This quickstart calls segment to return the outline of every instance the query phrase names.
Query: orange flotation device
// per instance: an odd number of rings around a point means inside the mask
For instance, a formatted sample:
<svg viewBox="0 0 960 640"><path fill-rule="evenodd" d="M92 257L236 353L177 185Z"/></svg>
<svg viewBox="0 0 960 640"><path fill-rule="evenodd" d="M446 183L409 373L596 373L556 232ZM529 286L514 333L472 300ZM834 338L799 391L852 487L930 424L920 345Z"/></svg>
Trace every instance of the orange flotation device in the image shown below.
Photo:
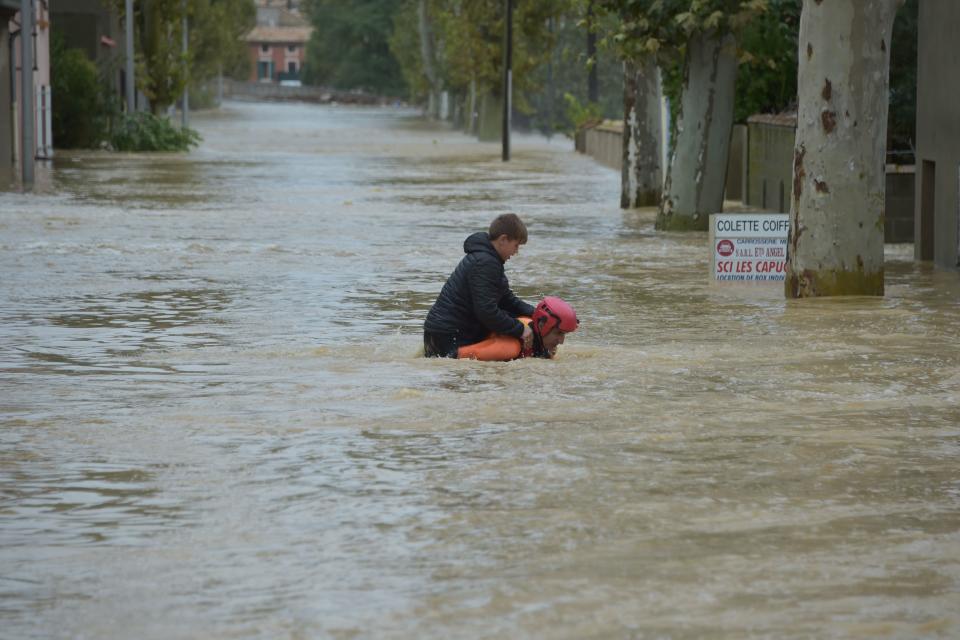
<svg viewBox="0 0 960 640"><path fill-rule="evenodd" d="M488 338L476 343L459 347L458 352L458 359L473 359L483 361L509 361L519 357L522 350L522 340L511 336L493 333ZM527 317L518 317L517 319L528 326L532 320Z"/></svg>

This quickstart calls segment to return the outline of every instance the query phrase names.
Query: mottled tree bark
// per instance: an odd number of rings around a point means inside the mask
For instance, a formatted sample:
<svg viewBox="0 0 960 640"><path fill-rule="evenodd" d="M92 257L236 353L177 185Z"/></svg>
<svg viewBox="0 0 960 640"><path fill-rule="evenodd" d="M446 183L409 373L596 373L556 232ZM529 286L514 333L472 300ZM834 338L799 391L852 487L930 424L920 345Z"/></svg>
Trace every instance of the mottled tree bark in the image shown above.
<svg viewBox="0 0 960 640"><path fill-rule="evenodd" d="M790 234L784 291L789 298L837 295L883 295L885 152L889 75L889 49L893 23L900 0L864 0L856 2L805 1L800 24L798 84L799 111L793 168Z"/></svg>
<svg viewBox="0 0 960 640"><path fill-rule="evenodd" d="M661 200L663 179L661 163L661 149L662 139L660 105L661 93L659 70L651 56L639 65L628 62L624 62L624 110L621 208L627 208L658 205Z"/></svg>
<svg viewBox="0 0 960 640"><path fill-rule="evenodd" d="M734 36L707 33L694 36L689 42L684 67L680 114L678 118L676 139L664 186L664 192L657 218L656 227L663 230L706 230L710 214L722 211L730 133L732 126L737 65Z"/></svg>

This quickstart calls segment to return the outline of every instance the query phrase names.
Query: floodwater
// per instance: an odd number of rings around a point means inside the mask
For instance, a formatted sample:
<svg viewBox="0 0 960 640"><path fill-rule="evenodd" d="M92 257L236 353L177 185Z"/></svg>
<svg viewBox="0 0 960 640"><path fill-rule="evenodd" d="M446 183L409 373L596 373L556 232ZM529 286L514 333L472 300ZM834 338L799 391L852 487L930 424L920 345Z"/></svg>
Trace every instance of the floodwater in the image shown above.
<svg viewBox="0 0 960 640"><path fill-rule="evenodd" d="M236 103L193 119L205 142L190 155L61 154L34 194L0 193L0 638L903 638L960 636L960 274L913 263L911 246L887 247L886 298L783 301L779 287L710 286L706 234L657 234L651 211L620 212L618 175L573 152L568 141L515 140L513 162L500 163L499 148L423 122L406 110ZM421 322L469 234L503 211L516 211L529 223L530 241L507 266L515 291L528 300L552 293L570 300L583 320L555 360L484 363L419 359Z"/></svg>

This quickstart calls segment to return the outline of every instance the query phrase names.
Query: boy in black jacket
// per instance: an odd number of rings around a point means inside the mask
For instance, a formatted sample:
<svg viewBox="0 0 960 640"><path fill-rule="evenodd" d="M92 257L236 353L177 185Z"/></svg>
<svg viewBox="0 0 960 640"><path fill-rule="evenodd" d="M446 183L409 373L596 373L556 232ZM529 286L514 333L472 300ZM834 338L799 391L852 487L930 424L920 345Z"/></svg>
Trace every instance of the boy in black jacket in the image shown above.
<svg viewBox="0 0 960 640"><path fill-rule="evenodd" d="M517 320L518 316L532 316L535 308L516 297L510 289L504 268L505 262L518 253L519 246L527 242L527 229L516 214L502 214L492 222L487 232L474 233L464 241L465 256L447 280L424 322L424 348L426 357L446 357L457 358L459 348L486 339L491 332L521 338L525 349L531 348L533 336L530 328Z"/></svg>

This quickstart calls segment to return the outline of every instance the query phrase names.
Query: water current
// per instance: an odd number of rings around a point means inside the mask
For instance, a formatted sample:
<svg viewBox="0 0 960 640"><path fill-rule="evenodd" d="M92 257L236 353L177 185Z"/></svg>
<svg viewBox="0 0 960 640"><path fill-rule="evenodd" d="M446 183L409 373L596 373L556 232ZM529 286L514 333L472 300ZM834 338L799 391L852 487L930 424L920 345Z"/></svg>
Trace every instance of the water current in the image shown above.
<svg viewBox="0 0 960 640"><path fill-rule="evenodd" d="M620 211L618 174L572 152L570 141L518 138L510 164L500 162L498 147L428 123L404 109L231 103L194 117L204 143L190 154L59 153L52 169L42 169L36 194L0 192L0 638L873 638L960 637L960 275L912 262L912 246L887 246L886 297L785 301L779 286L710 285L707 234L655 232L652 210ZM573 303L583 322L554 360L486 363L420 359L422 320L470 234L510 210L529 225L530 241L507 265L513 288L525 300L558 294Z"/></svg>

